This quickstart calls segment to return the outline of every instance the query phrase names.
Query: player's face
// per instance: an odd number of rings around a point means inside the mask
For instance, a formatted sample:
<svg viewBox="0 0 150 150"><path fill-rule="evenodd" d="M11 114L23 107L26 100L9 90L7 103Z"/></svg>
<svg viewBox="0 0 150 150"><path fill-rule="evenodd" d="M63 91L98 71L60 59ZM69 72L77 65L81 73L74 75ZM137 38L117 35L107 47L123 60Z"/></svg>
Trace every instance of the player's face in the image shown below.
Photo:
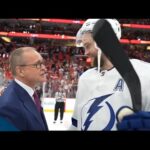
<svg viewBox="0 0 150 150"><path fill-rule="evenodd" d="M82 42L85 49L85 55L87 55L89 57L97 57L97 53L98 49L95 47L95 43L92 37L91 33L87 32L88 33L84 33L82 36Z"/></svg>
<svg viewBox="0 0 150 150"><path fill-rule="evenodd" d="M88 55L86 56L91 57L97 60L97 57L98 53L97 55L98 49L97 47L96 49L95 42L96 41L94 41L91 33L87 32L88 33L84 33L82 36L82 42L85 49L85 55ZM106 62L108 65L108 59L102 52L101 57L101 67L104 66L105 66Z"/></svg>

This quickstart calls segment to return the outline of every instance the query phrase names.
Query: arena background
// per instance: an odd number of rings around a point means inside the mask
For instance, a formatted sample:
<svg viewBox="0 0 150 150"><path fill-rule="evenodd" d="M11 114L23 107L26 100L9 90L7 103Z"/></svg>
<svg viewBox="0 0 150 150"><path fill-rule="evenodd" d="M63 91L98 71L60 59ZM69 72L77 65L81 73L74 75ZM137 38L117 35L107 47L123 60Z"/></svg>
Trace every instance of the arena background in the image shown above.
<svg viewBox="0 0 150 150"><path fill-rule="evenodd" d="M44 84L37 87L37 91L41 99L45 114L47 122L48 122L49 130L67 130L71 122L71 116L73 111L75 100L75 96L77 88L78 79L82 73L91 67L91 62L90 58L84 57L84 49L75 46L75 36L78 30L84 22L84 20L46 18L35 18L31 19L27 18L22 18L18 19L0 19L0 93L1 95L9 83L13 78L9 69L8 61L10 52L19 47L24 46L33 46L41 53L45 60L45 64L48 70L47 75L48 82L44 83ZM121 24L122 30L122 37L120 41L124 49L130 58L135 58L150 62L150 19L142 19L118 19ZM53 124L54 114L55 94L60 87L65 91L66 95L66 103L65 108L64 121L61 125L58 120L57 124Z"/></svg>

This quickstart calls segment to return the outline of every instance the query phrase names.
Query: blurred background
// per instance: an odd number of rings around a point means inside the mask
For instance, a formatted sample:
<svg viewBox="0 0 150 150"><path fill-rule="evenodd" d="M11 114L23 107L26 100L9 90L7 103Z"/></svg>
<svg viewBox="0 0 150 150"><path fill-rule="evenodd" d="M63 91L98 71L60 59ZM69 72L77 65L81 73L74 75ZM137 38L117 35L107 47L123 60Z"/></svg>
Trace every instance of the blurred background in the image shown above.
<svg viewBox="0 0 150 150"><path fill-rule="evenodd" d="M44 58L46 67L48 71L47 76L48 81L42 85L37 86L37 91L41 99L44 109L47 121L49 122L49 128L56 130L66 130L70 123L70 118L72 114L75 101L75 97L77 88L78 79L82 73L91 67L91 62L90 58L84 57L84 49L79 47L75 47L75 37L77 32L84 22L85 20L64 19L44 18L19 18L15 19L0 19L0 96L13 78L11 73L9 69L9 64L8 62L10 53L15 49L19 47L26 46L31 46L36 48L41 54ZM120 41L124 49L130 58L135 58L146 61L146 62L150 62L150 19L142 19L117 19L121 23L122 31L122 37ZM53 120L53 116L55 100L54 97L59 88L63 89L66 94L66 103L65 110L64 123L60 125L52 124Z"/></svg>

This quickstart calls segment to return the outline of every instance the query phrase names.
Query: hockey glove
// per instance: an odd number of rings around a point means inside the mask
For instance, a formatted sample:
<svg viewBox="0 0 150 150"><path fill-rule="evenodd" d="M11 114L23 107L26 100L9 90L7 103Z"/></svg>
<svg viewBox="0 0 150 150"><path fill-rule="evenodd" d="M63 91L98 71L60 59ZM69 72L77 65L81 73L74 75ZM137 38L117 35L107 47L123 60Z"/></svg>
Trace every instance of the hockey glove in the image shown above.
<svg viewBox="0 0 150 150"><path fill-rule="evenodd" d="M150 112L139 111L139 112L123 117L123 118L120 123L119 121L117 124L117 129L120 131L141 131L146 130L144 131L150 130Z"/></svg>

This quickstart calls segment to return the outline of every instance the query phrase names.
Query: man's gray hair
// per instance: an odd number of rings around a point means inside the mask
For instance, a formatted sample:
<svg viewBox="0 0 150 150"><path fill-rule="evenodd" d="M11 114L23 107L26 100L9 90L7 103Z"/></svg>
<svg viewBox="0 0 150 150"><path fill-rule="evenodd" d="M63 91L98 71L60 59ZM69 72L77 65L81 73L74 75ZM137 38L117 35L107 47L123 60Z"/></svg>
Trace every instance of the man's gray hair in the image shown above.
<svg viewBox="0 0 150 150"><path fill-rule="evenodd" d="M27 51L31 51L31 49L35 50L37 50L32 47L20 47L22 48L18 48L11 53L10 55L9 62L11 71L14 76L16 76L16 66L22 65L26 62L25 61L23 57L24 52Z"/></svg>

